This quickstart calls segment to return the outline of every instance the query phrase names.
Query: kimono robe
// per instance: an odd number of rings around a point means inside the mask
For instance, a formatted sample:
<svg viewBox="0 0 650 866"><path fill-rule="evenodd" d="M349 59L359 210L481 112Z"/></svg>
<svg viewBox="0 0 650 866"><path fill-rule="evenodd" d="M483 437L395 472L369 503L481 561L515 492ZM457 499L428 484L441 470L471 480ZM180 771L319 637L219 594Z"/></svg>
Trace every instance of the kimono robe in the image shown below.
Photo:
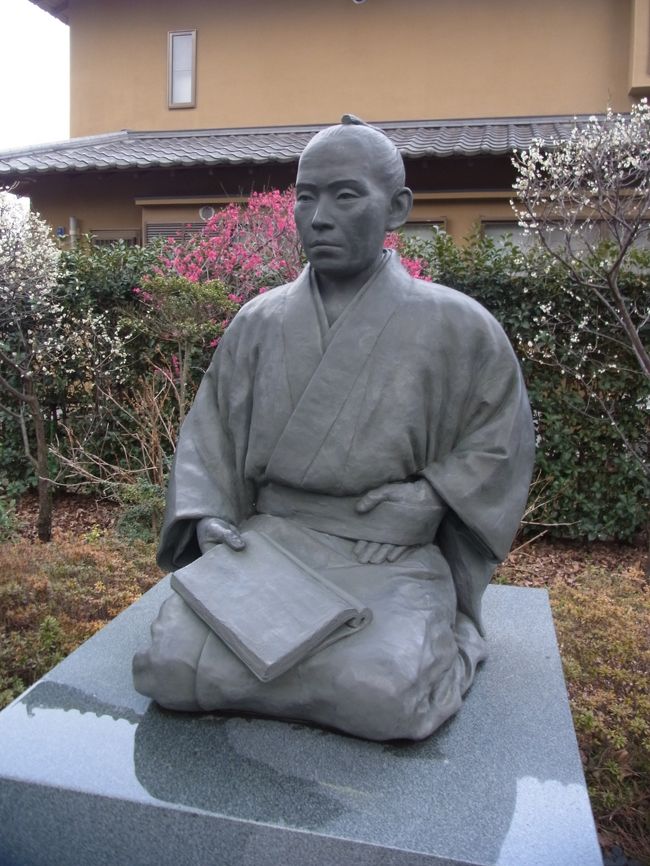
<svg viewBox="0 0 650 866"><path fill-rule="evenodd" d="M257 297L242 308L225 333L181 431L168 493L158 561L167 569L176 569L200 556L194 527L201 517L220 517L241 528L257 527L367 604L374 613L370 626L315 653L271 682L261 683L175 594L164 604L152 630L152 646L134 658L135 687L169 709L237 710L310 721L370 739L425 738L456 711L479 663L486 655L480 618L481 597L497 563L506 556L525 507L533 460L534 440L530 411L518 363L501 326L479 304L456 290L410 278L394 253L385 253L380 267L330 328L309 265L296 281ZM360 515L353 506L364 493L388 482L411 481L425 477L444 504L426 514L386 502ZM358 539L410 546L395 563L360 564L352 551Z"/></svg>

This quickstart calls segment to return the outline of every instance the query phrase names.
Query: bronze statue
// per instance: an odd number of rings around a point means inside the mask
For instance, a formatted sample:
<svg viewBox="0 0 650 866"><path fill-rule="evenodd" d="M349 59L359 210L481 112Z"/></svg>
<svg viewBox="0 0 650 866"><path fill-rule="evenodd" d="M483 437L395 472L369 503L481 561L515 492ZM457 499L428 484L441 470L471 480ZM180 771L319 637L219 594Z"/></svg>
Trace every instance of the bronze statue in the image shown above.
<svg viewBox="0 0 650 866"><path fill-rule="evenodd" d="M259 533L280 549L362 603L373 614L371 623L313 651L271 681L262 681L176 592L165 602L152 629L152 646L134 658L135 688L171 709L240 711L310 721L369 739L424 739L457 710L486 651L480 616L481 597L497 563L507 555L525 506L533 459L534 439L529 407L517 360L501 327L480 305L460 292L409 277L395 253L383 249L384 234L404 224L413 203L399 152L384 134L349 117L314 136L300 158L296 188L295 220L309 263L296 281L255 298L240 310L222 339L182 429L170 482L158 561L164 569L178 570L220 544L244 559L247 533ZM253 602L244 610L253 630L268 612Z"/></svg>

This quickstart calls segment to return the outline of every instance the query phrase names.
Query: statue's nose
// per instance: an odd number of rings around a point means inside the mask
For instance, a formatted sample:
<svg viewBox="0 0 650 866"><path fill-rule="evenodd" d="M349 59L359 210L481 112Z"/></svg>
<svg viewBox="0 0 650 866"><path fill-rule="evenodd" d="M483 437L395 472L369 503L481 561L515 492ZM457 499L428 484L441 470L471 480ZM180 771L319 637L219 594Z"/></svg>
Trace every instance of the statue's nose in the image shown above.
<svg viewBox="0 0 650 866"><path fill-rule="evenodd" d="M330 227L335 224L332 214L327 202L323 201L318 203L312 219L312 228L321 228Z"/></svg>

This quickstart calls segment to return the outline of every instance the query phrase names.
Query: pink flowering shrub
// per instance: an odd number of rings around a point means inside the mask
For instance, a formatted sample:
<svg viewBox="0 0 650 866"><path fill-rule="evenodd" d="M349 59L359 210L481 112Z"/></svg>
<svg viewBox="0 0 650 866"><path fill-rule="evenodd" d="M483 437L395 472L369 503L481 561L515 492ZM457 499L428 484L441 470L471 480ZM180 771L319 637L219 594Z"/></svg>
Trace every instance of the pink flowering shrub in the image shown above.
<svg viewBox="0 0 650 866"><path fill-rule="evenodd" d="M200 234L167 239L161 258L162 272L174 272L192 282L218 280L226 287L228 297L237 307L268 289L294 280L303 268L305 262L297 232L293 213L294 201L294 189L283 191L275 190L263 193L253 193L245 205L231 204L217 212L207 223ZM412 276L426 279L423 261L405 256L401 261ZM400 252L404 241L399 234L393 233L386 238L386 246Z"/></svg>
<svg viewBox="0 0 650 866"><path fill-rule="evenodd" d="M407 254L407 239L401 234L397 232L392 232L387 235L384 243L385 249L394 249L400 256L402 265L413 278L420 279L426 281L432 281L428 271L428 263L423 259L414 257Z"/></svg>
<svg viewBox="0 0 650 866"><path fill-rule="evenodd" d="M218 279L227 289L229 299L238 306L267 289L294 280L304 266L293 215L294 194L292 189L284 192L274 190L266 193L253 193L246 205L231 204L220 210L207 222L201 234L179 239L170 238L165 245L161 259L162 266L194 282Z"/></svg>

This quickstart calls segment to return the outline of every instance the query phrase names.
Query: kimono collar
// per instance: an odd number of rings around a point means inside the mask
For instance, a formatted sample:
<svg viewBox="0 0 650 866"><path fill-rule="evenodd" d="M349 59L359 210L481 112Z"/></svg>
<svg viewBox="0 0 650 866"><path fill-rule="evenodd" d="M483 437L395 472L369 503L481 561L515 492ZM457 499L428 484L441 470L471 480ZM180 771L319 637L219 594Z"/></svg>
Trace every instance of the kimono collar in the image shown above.
<svg viewBox="0 0 650 866"><path fill-rule="evenodd" d="M308 272L304 271L288 292L283 323L284 363L293 411L275 446L267 467L267 477L281 479L290 486L302 487L304 478L344 405L361 371L372 354L383 331L401 303L405 290L412 281L393 253L387 253L379 267L337 321L325 346Z"/></svg>
<svg viewBox="0 0 650 866"><path fill-rule="evenodd" d="M318 287L316 274L310 263L307 268L309 283L309 289L317 314L324 349L327 347L336 332L344 323L347 316L353 314L354 308L360 304L375 279L386 266L394 252L384 249L379 261L365 282L335 321L330 326L320 292Z"/></svg>

